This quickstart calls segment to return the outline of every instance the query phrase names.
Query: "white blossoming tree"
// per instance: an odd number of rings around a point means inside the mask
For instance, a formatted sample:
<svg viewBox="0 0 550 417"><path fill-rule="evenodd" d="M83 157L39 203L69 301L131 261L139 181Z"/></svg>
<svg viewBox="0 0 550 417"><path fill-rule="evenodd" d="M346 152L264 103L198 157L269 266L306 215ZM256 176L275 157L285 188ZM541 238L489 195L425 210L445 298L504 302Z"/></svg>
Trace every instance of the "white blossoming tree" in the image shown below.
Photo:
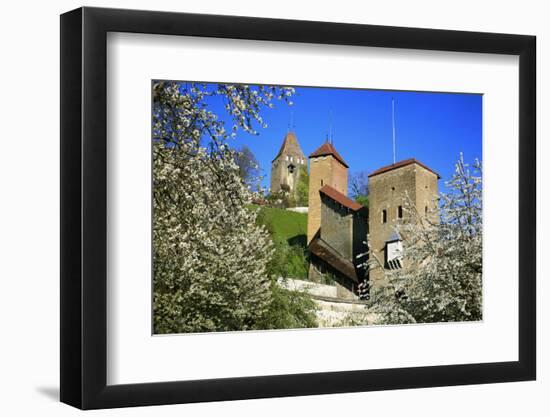
<svg viewBox="0 0 550 417"><path fill-rule="evenodd" d="M162 333L243 330L254 328L257 322L264 321L272 302L272 281L266 270L272 251L272 244L267 232L255 222L256 212L246 208L253 196L239 175L239 169L235 161L235 153L227 143L239 128L254 135L254 125L264 126L260 113L262 108L273 107L272 100L279 99L289 101L294 89L265 86L155 82L153 88L153 206L154 332ZM225 102L224 106L233 121L229 134L225 125L209 108L208 101L216 97Z"/></svg>
<svg viewBox="0 0 550 417"><path fill-rule="evenodd" d="M482 175L481 163L477 160L470 166L464 162L462 154L455 166L455 173L447 185L450 191L440 194L440 202L435 205L439 215L420 213L409 198L405 208L407 215L404 222L397 227L403 241L405 262L409 262L409 267L402 270L385 270L387 285L371 289L370 300L372 304L372 311L378 313L382 323L473 321L482 320ZM366 263L369 268L383 267L382 263L373 256Z"/></svg>

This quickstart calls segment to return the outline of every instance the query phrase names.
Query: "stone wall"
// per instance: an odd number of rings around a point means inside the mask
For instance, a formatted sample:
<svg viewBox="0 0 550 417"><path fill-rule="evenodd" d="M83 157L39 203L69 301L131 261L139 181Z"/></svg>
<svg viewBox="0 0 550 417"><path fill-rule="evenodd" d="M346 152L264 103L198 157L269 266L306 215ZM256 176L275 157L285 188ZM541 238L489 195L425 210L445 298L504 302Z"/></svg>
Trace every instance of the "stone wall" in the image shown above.
<svg viewBox="0 0 550 417"><path fill-rule="evenodd" d="M302 207L290 207L285 209L288 211L296 212L298 213L307 214L308 212L308 207L306 206Z"/></svg>
<svg viewBox="0 0 550 417"><path fill-rule="evenodd" d="M348 177L348 169L331 155L315 157L310 158L309 201L308 221L307 242L309 243L318 231L321 225L321 199L319 189L325 185L329 185L345 195L347 195Z"/></svg>
<svg viewBox="0 0 550 417"><path fill-rule="evenodd" d="M279 278L278 283L283 288L293 291L306 292L311 295L317 296L337 298L338 294L337 287L334 285L328 285L314 282L295 279L289 278Z"/></svg>
<svg viewBox="0 0 550 417"><path fill-rule="evenodd" d="M432 222L439 222L439 210L435 210L438 206L438 179L435 174L419 166L417 173L417 178L416 197L415 204L421 216L427 215Z"/></svg>
<svg viewBox="0 0 550 417"><path fill-rule="evenodd" d="M341 207L340 204L325 196L321 196L321 238L341 255L348 260L353 261L353 212Z"/></svg>
<svg viewBox="0 0 550 417"><path fill-rule="evenodd" d="M434 208L434 199L438 193L437 175L417 164L413 163L408 165L369 177L369 232L371 248L376 257L384 264L385 258L385 243L392 233L399 221L407 222L407 214L405 209L406 195L415 203L419 210L425 210L425 207ZM385 274L381 269L373 269L369 277L373 285L378 285ZM403 218L399 219L399 206L401 206ZM386 223L383 222L383 210L386 210Z"/></svg>
<svg viewBox="0 0 550 417"><path fill-rule="evenodd" d="M271 192L275 194L281 190L283 184L289 187L288 191L293 192L299 180L301 167L305 165L306 163L304 158L297 155L288 155L282 154L272 162L271 178L270 182ZM289 167L290 164L294 165L293 172L290 172ZM289 159L292 158L292 161Z"/></svg>
<svg viewBox="0 0 550 417"><path fill-rule="evenodd" d="M344 288L337 285L328 285L306 281L286 278L284 279L280 278L278 282L282 287L291 290L309 293L318 308L316 314L319 327L339 327L375 324L377 319L376 315L367 313L368 308L366 302L359 300L355 295Z"/></svg>
<svg viewBox="0 0 550 417"><path fill-rule="evenodd" d="M353 218L353 257L352 261L354 265L358 265L366 260L363 256L360 260L356 256L366 253L368 250L367 243L366 245L368 230L368 218L359 212L355 212ZM358 273L360 280L363 280L365 268L362 268L363 273Z"/></svg>

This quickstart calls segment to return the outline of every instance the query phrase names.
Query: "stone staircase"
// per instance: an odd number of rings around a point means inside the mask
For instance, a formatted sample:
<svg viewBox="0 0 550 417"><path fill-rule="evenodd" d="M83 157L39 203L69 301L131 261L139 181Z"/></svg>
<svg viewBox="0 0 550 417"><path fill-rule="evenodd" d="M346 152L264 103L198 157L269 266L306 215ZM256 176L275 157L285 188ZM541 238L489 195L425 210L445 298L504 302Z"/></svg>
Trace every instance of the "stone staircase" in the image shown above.
<svg viewBox="0 0 550 417"><path fill-rule="evenodd" d="M329 285L288 278L280 278L278 282L282 287L291 290L303 292L307 292L312 298L318 307L317 314L317 319L320 327L342 327L362 325L368 325L374 323L375 316L367 312L367 306L365 301L359 300L357 296L337 285Z"/></svg>

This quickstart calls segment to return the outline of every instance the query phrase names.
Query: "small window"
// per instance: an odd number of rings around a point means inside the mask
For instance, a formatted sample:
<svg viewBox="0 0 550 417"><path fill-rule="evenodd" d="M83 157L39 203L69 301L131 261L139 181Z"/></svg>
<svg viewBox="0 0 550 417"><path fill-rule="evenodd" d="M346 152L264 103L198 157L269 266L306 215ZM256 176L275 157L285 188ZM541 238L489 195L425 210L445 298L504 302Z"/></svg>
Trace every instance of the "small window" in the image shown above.
<svg viewBox="0 0 550 417"><path fill-rule="evenodd" d="M323 180L321 178L321 186L325 185L323 184Z"/></svg>
<svg viewBox="0 0 550 417"><path fill-rule="evenodd" d="M425 206L425 215L429 214L428 213L428 206Z"/></svg>
<svg viewBox="0 0 550 417"><path fill-rule="evenodd" d="M403 218L403 211L402 206L398 206L397 215L398 213L398 218L401 219Z"/></svg>
<svg viewBox="0 0 550 417"><path fill-rule="evenodd" d="M387 223L387 212L384 208L384 210L382 210L382 223Z"/></svg>

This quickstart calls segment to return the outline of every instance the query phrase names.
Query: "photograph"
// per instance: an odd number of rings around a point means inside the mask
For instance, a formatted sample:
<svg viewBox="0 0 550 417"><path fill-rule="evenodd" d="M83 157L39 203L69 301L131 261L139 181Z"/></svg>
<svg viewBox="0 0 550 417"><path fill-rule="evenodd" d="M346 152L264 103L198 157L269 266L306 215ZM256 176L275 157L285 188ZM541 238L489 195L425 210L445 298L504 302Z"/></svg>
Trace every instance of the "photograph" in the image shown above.
<svg viewBox="0 0 550 417"><path fill-rule="evenodd" d="M544 2L467 1L453 6L434 0L376 2L208 0L199 2L130 0L46 1L4 2L2 23L3 135L1 229L2 324L0 416L75 417L116 417L293 417L336 417L359 414L406 417L549 416L550 368L550 303L543 300L550 288L544 267L550 240L550 209L550 125L540 108L550 110L550 25Z"/></svg>
<svg viewBox="0 0 550 417"><path fill-rule="evenodd" d="M482 221L482 94L362 89L169 80L151 80L152 136L152 334L169 334L368 326L483 321Z"/></svg>

